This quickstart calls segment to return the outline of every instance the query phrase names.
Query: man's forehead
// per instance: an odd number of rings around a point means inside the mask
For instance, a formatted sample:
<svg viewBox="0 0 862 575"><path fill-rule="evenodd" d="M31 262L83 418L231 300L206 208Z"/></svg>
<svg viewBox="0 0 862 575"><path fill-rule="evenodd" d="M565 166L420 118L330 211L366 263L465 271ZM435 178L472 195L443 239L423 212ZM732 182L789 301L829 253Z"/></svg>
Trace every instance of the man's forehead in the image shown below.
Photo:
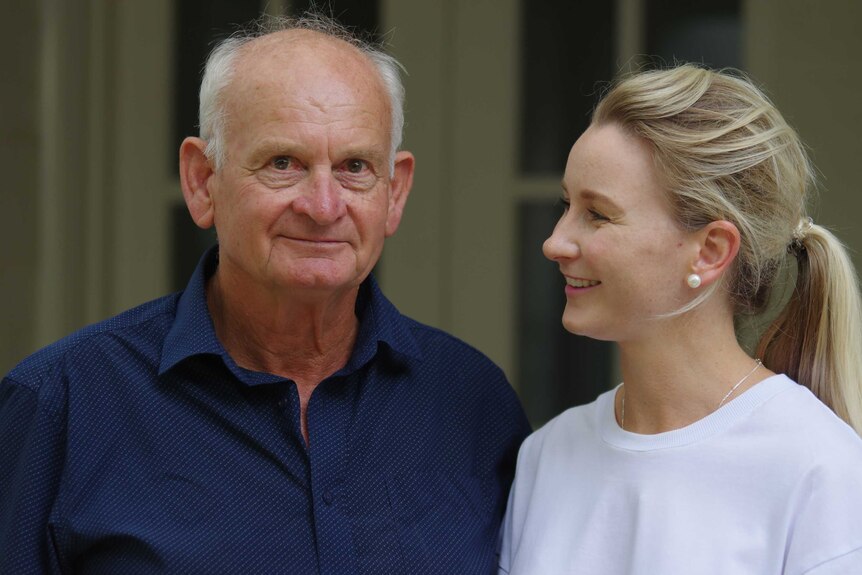
<svg viewBox="0 0 862 575"><path fill-rule="evenodd" d="M228 100L248 97L249 92L266 85L280 85L285 91L309 93L315 90L315 85L319 81L349 85L352 91L376 95L387 108L389 103L384 84L379 72L369 58L356 47L343 40L310 30L289 30L272 33L254 40L242 48L234 64L234 73L225 94Z"/></svg>
<svg viewBox="0 0 862 575"><path fill-rule="evenodd" d="M296 29L279 31L262 36L251 41L241 48L238 57L248 62L260 62L269 59L277 61L300 57L315 59L322 59L328 57L335 57L361 63L370 66L370 62L360 50L346 41L317 31L311 30Z"/></svg>

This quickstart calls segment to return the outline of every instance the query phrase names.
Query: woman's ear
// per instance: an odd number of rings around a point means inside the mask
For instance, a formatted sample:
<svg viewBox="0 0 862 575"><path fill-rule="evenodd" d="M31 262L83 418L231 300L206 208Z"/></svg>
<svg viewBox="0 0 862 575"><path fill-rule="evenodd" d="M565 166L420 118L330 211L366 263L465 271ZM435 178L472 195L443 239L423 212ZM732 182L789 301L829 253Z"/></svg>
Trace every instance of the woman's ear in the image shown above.
<svg viewBox="0 0 862 575"><path fill-rule="evenodd" d="M200 138L188 137L181 144L179 156L181 185L185 202L193 220L200 227L206 229L212 226L214 222L214 212L212 198L210 189L211 179L215 172L211 163L205 152L206 148L206 142Z"/></svg>
<svg viewBox="0 0 862 575"><path fill-rule="evenodd" d="M708 286L721 278L727 269L731 266L737 255L740 247L740 232L734 224L725 220L720 220L712 222L697 232L699 243L698 255L692 266L692 272L700 276L704 285Z"/></svg>

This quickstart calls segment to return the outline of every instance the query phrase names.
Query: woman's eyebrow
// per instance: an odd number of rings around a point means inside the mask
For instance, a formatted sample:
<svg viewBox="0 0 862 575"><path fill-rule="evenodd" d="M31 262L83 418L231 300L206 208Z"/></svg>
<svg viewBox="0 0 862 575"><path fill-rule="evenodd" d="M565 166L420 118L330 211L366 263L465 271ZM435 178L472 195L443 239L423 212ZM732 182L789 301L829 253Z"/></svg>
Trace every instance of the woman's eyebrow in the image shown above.
<svg viewBox="0 0 862 575"><path fill-rule="evenodd" d="M620 210L620 206L608 196L599 192L589 189L584 189L577 195L582 199L588 201L599 202L608 206L613 209Z"/></svg>

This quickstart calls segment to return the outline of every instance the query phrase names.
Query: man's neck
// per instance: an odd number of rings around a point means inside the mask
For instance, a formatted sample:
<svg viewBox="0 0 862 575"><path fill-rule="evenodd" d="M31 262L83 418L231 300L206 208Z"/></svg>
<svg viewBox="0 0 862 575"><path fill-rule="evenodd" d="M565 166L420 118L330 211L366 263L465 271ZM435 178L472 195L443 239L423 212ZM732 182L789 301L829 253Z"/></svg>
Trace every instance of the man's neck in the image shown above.
<svg viewBox="0 0 862 575"><path fill-rule="evenodd" d="M354 312L358 289L312 299L295 297L289 293L262 292L253 288L240 288L223 280L217 272L207 285L207 301L217 337L237 364L247 369L280 375L306 385L314 385L346 364L352 351L358 331L358 320Z"/></svg>

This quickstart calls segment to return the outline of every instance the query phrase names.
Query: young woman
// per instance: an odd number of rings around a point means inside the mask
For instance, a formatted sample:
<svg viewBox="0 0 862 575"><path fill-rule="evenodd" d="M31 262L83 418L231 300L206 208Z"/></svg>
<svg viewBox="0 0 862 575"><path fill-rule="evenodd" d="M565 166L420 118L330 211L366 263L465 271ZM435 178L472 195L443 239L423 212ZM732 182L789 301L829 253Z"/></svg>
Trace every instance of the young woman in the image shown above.
<svg viewBox="0 0 862 575"><path fill-rule="evenodd" d="M572 147L563 181L565 211L543 249L546 256L557 263L566 281L563 326L572 333L618 342L624 382L589 405L569 409L531 436L522 446L502 536L500 574L575 574L862 574L862 386L862 317L855 271L838 239L806 216L806 192L813 186L812 169L797 135L760 91L744 78L685 65L674 69L639 73L618 82L597 107L591 125ZM792 296L751 357L736 340L735 317L762 312L781 291L774 289L784 270L796 268Z"/></svg>

